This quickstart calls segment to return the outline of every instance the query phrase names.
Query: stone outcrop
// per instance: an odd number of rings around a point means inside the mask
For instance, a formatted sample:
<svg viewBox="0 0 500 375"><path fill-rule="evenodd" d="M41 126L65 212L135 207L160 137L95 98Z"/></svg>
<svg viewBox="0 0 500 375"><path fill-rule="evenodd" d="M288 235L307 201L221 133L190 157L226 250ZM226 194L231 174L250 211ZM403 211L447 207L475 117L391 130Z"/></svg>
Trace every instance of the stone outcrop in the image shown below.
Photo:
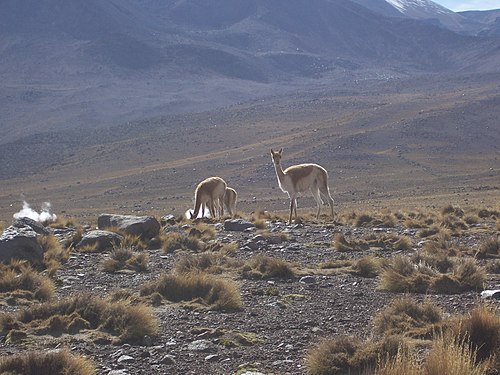
<svg viewBox="0 0 500 375"><path fill-rule="evenodd" d="M19 220L4 231L0 237L0 262L7 263L14 259L24 259L29 261L34 265L42 264L43 260L43 249L37 239L38 235L37 231L29 225L24 224Z"/></svg>
<svg viewBox="0 0 500 375"><path fill-rule="evenodd" d="M124 215L102 214L98 217L98 228L102 230L112 227L116 227L125 233L141 237L142 238L152 238L158 236L160 229L160 225L157 219L151 216L134 216Z"/></svg>

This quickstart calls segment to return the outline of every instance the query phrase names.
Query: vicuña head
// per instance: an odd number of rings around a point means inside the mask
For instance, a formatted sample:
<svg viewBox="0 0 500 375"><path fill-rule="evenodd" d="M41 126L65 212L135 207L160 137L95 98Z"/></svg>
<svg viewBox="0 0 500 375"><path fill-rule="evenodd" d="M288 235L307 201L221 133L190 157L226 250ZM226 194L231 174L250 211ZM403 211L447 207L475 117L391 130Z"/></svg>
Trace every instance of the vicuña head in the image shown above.
<svg viewBox="0 0 500 375"><path fill-rule="evenodd" d="M233 216L236 214L237 192L234 189L230 187L226 187L226 189L224 197L224 203L230 215Z"/></svg>
<svg viewBox="0 0 500 375"><path fill-rule="evenodd" d="M202 211L202 218L205 213L205 207L208 206L210 214L214 219L218 213L221 218L223 215L223 202L227 184L221 177L210 177L200 182L197 186L195 192L195 203L194 210L191 214L191 219L197 218L201 207Z"/></svg>
<svg viewBox="0 0 500 375"><path fill-rule="evenodd" d="M283 170L281 164L283 149L276 152L271 149L271 154L279 184L281 190L287 193L290 199L290 206L289 225L292 221L292 214L295 213L295 219L297 219L297 194L310 190L317 204L317 218L319 218L322 202L321 196L328 200L331 211L332 219L334 215L333 208L333 200L330 194L328 184L328 173L322 166L315 164L302 164L291 166Z"/></svg>

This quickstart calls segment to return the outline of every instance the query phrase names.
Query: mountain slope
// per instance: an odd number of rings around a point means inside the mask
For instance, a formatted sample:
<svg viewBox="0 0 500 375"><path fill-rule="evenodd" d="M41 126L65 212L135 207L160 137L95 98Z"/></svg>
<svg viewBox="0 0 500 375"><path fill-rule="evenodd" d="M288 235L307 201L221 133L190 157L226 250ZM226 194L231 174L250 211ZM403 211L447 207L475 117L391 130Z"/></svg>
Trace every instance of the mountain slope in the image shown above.
<svg viewBox="0 0 500 375"><path fill-rule="evenodd" d="M0 103L4 109L0 118L0 144L28 134L81 127L94 128L162 114L204 110L270 94L282 94L301 87L329 84L346 84L373 77L397 77L424 73L483 72L499 70L500 42L463 36L414 20L385 17L349 0L167 0L91 0L83 2L75 0L5 0L0 3Z"/></svg>

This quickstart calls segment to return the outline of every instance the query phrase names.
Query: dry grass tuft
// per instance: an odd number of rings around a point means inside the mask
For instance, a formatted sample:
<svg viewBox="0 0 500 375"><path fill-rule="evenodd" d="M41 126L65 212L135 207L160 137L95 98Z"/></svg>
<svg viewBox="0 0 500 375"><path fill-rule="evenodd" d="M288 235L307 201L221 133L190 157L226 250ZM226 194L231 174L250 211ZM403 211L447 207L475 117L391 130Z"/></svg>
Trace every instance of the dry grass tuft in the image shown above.
<svg viewBox="0 0 500 375"><path fill-rule="evenodd" d="M496 218L500 217L500 213L498 210L488 209L479 209L477 214L478 214L479 217L483 219L488 218Z"/></svg>
<svg viewBox="0 0 500 375"><path fill-rule="evenodd" d="M418 360L416 356L408 351L404 350L399 350L397 354L394 358L390 358L380 363L379 364L374 373L374 375L424 375Z"/></svg>
<svg viewBox="0 0 500 375"><path fill-rule="evenodd" d="M440 212L442 216L451 215L458 217L463 217L464 215L464 211L458 206L454 206L450 204L441 208Z"/></svg>
<svg viewBox="0 0 500 375"><path fill-rule="evenodd" d="M380 260L372 256L366 256L356 261L352 267L356 275L363 277L369 278L373 278L377 276L381 271L381 265Z"/></svg>
<svg viewBox="0 0 500 375"><path fill-rule="evenodd" d="M452 319L448 324L448 328L454 336L467 340L471 345L472 349L477 352L477 360L485 360L494 354L498 358L500 355L500 317L498 308L494 308L483 305L480 306L471 311L470 314L460 317L457 321Z"/></svg>
<svg viewBox="0 0 500 375"><path fill-rule="evenodd" d="M136 251L142 251L148 248L149 246L148 242L144 240L141 236L131 234L120 231L117 232L124 237L120 244L120 247L124 248L128 248L132 249Z"/></svg>
<svg viewBox="0 0 500 375"><path fill-rule="evenodd" d="M177 250L188 250L197 252L204 251L205 247L205 243L199 240L198 238L175 232L170 232L162 237L162 245L161 247L165 253L171 253Z"/></svg>
<svg viewBox="0 0 500 375"><path fill-rule="evenodd" d="M294 279L296 276L293 266L285 260L264 255L257 255L248 260L242 269L242 275L245 277L261 279L277 278L280 279Z"/></svg>
<svg viewBox="0 0 500 375"><path fill-rule="evenodd" d="M213 310L230 311L242 309L242 302L240 293L237 284L230 280L219 278L200 272L201 273L177 274L164 274L156 281L149 282L142 287L140 291L141 296L148 296L158 292L166 299L173 302L187 302Z"/></svg>
<svg viewBox="0 0 500 375"><path fill-rule="evenodd" d="M427 357L425 364L425 370L424 374L429 375L486 375L489 365L487 362L480 363L477 362L476 352L468 343L465 339L460 339L453 337L446 337L442 335L435 340L432 348Z"/></svg>
<svg viewBox="0 0 500 375"><path fill-rule="evenodd" d="M469 290L482 290L486 277L485 271L477 265L474 259L460 259L451 262L452 266L450 272L442 274L432 262L426 262L426 260L434 260L439 258L428 257L426 258L420 255L417 255L412 258L401 256L397 256L387 263L380 276L379 289L395 292L406 292L425 293L430 290L440 293L449 294L458 293ZM438 268L445 267L441 264Z"/></svg>
<svg viewBox="0 0 500 375"><path fill-rule="evenodd" d="M41 246L44 252L44 259L43 261L50 277L54 276L56 271L58 270L62 263L64 263L68 260L69 256L69 250L64 248L57 238L53 235L45 235L37 237L37 241Z"/></svg>
<svg viewBox="0 0 500 375"><path fill-rule="evenodd" d="M500 241L498 236L492 236L482 241L479 248L478 253L477 255L483 257L492 256L496 256L500 255Z"/></svg>
<svg viewBox="0 0 500 375"><path fill-rule="evenodd" d="M418 232L418 236L422 238L425 238L433 236L440 233L441 231L441 229L439 227L435 226L431 226L431 227L423 229L422 230Z"/></svg>
<svg viewBox="0 0 500 375"><path fill-rule="evenodd" d="M0 264L0 295L6 296L21 297L25 299L33 299L41 301L45 301L50 299L54 296L55 289L54 285L50 279L41 275L35 271L24 261L14 261L8 265Z"/></svg>
<svg viewBox="0 0 500 375"><path fill-rule="evenodd" d="M34 352L22 353L5 357L0 357L0 373L8 375L91 375L96 373L94 365L89 359L71 354L67 349L47 352Z"/></svg>
<svg viewBox="0 0 500 375"><path fill-rule="evenodd" d="M344 336L340 336L335 338L325 339L308 350L305 361L307 373L311 375L340 375L347 374L358 375L373 374L377 363L381 358L388 359L397 356L399 350L408 351L408 345L406 339L401 336L389 336L380 342L367 341L363 342L356 338Z"/></svg>
<svg viewBox="0 0 500 375"><path fill-rule="evenodd" d="M123 270L127 270L137 272L148 272L148 254L141 252L135 252L130 248L118 248L113 250L108 258L104 260L102 264L102 268L104 272L113 273L118 272Z"/></svg>
<svg viewBox="0 0 500 375"><path fill-rule="evenodd" d="M387 335L396 334L410 334L419 328L423 328L437 323L442 320L442 310L428 300L422 303L418 303L409 297L394 299L386 308L381 311L374 317L373 322L374 329L376 333Z"/></svg>
<svg viewBox="0 0 500 375"><path fill-rule="evenodd" d="M353 337L341 336L341 337L330 339L324 339L315 346L309 349L305 361L305 366L309 375L332 375L350 373L351 367L349 361L361 346L361 341Z"/></svg>
<svg viewBox="0 0 500 375"><path fill-rule="evenodd" d="M221 274L226 270L238 268L242 266L242 262L238 261L219 252L205 252L200 254L189 254L181 257L175 264L174 270L178 273L189 273L195 271L201 271L212 274Z"/></svg>
<svg viewBox="0 0 500 375"><path fill-rule="evenodd" d="M153 336L157 333L158 325L150 308L144 305L131 305L126 302L113 302L88 295L73 296L60 301L51 303L46 302L23 310L16 314L5 314L0 321L0 328L3 333L7 333L12 330L20 330L37 334L44 334L59 335L63 333L74 334L83 329L97 330L114 336L121 342L140 342L144 336Z"/></svg>
<svg viewBox="0 0 500 375"><path fill-rule="evenodd" d="M214 225L209 224L200 221L200 222L196 223L195 227L191 228L190 231L189 236L191 236L199 239L205 242L212 240L216 237L217 232Z"/></svg>

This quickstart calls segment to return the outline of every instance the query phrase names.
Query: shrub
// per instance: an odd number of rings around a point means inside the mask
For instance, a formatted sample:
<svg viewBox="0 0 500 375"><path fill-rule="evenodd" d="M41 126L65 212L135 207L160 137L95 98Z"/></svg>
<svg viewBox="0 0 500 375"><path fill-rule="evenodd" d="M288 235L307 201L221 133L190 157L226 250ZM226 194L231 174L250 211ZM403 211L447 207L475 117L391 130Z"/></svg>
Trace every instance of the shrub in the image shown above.
<svg viewBox="0 0 500 375"><path fill-rule="evenodd" d="M50 299L54 296L55 289L54 285L50 279L34 271L26 262L20 261L13 261L11 264L7 265L0 264L0 292L1 294L21 297L29 299L35 299L41 301L45 301Z"/></svg>
<svg viewBox="0 0 500 375"><path fill-rule="evenodd" d="M484 257L486 256L493 255L500 255L500 241L498 237L499 236L492 236L482 241L479 248L478 253L478 255L480 255Z"/></svg>
<svg viewBox="0 0 500 375"><path fill-rule="evenodd" d="M211 276L204 273L190 273L188 274L164 274L156 281L149 282L142 287L140 291L141 296L147 296L155 293L159 293L166 299L173 302L189 302L213 310L221 310L225 311L238 310L242 308L242 302L238 286L232 281Z"/></svg>
<svg viewBox="0 0 500 375"><path fill-rule="evenodd" d="M104 260L102 266L104 272L113 273L123 270L128 270L138 272L148 272L148 254L135 252L128 248L117 248L112 251L109 258Z"/></svg>
<svg viewBox="0 0 500 375"><path fill-rule="evenodd" d="M438 339L434 341L433 347L427 356L425 363L425 375L485 375L489 364L476 362L476 351L470 347L466 340L453 337L445 337L441 335Z"/></svg>
<svg viewBox="0 0 500 375"><path fill-rule="evenodd" d="M162 248L165 253L171 253L177 250L189 250L197 252L204 250L205 244L197 238L174 232L170 232L162 238Z"/></svg>
<svg viewBox="0 0 500 375"><path fill-rule="evenodd" d="M288 279L292 279L296 276L292 265L288 262L282 259L261 255L257 255L248 260L242 270L243 276L247 277L265 279L271 278Z"/></svg>
<svg viewBox="0 0 500 375"><path fill-rule="evenodd" d="M61 264L67 261L69 257L69 250L65 249L54 235L45 235L37 237L37 241L41 246L44 252L44 258L43 262L49 274L49 276L53 276L59 268Z"/></svg>
<svg viewBox="0 0 500 375"><path fill-rule="evenodd" d="M15 329L40 333L58 334L65 333L75 333L84 328L106 332L115 337L121 342L138 342L145 336L155 336L158 326L150 308L144 305L131 305L125 302L113 302L86 294L73 297L69 297L63 300L51 303L47 302L22 310L16 314L5 314L0 321L0 329L5 333Z"/></svg>
<svg viewBox="0 0 500 375"><path fill-rule="evenodd" d="M356 261L353 267L354 272L359 276L363 277L372 278L376 277L380 272L381 268L380 263L377 259L372 256L366 256Z"/></svg>
<svg viewBox="0 0 500 375"><path fill-rule="evenodd" d="M389 358L382 362L378 365L374 375L424 375L424 373L420 366L419 362L416 356L412 354L405 350L399 350L394 358Z"/></svg>
<svg viewBox="0 0 500 375"><path fill-rule="evenodd" d="M5 357L0 357L0 373L14 375L64 375L68 374L75 375L92 375L96 373L94 365L90 360L82 357L73 355L67 349L47 352L36 352L32 351L27 353L22 353Z"/></svg>
<svg viewBox="0 0 500 375"><path fill-rule="evenodd" d="M382 334L401 334L410 333L416 329L425 327L437 323L442 320L442 310L428 300L423 303L418 303L407 297L394 299L390 304L376 315L373 320L375 332Z"/></svg>
<svg viewBox="0 0 500 375"><path fill-rule="evenodd" d="M305 361L305 364L308 374L313 375L332 375L349 373L350 368L349 359L353 357L355 353L361 346L361 341L352 337L342 336L334 339L324 339L315 346L308 350Z"/></svg>
<svg viewBox="0 0 500 375"><path fill-rule="evenodd" d="M368 214L362 214L358 216L357 216L355 221L355 225L356 227L360 227L370 223L375 219L370 215Z"/></svg>
<svg viewBox="0 0 500 375"><path fill-rule="evenodd" d="M220 274L226 269L238 267L242 265L241 263L220 253L206 252L199 254L192 254L186 255L177 260L174 268L177 273L189 273L195 271L201 271L213 274Z"/></svg>
<svg viewBox="0 0 500 375"><path fill-rule="evenodd" d="M474 309L467 315L460 317L457 322L451 320L450 328L454 336L464 339L471 344L472 348L477 354L478 360L484 360L495 354L498 356L500 355L500 317L497 309L490 308L485 305L481 305Z"/></svg>
<svg viewBox="0 0 500 375"><path fill-rule="evenodd" d="M446 205L448 206L444 206L440 211L441 215L444 216L449 215L453 215L457 217L463 217L464 213L464 212L460 207L451 205Z"/></svg>
<svg viewBox="0 0 500 375"><path fill-rule="evenodd" d="M308 375L338 375L349 374L354 375L373 374L377 361L381 358L390 358L396 356L399 348L407 350L407 346L406 339L400 336L390 336L379 342L366 341L364 342L356 338L344 336L340 336L335 338L325 339L309 349L306 356L305 363Z"/></svg>
<svg viewBox="0 0 500 375"><path fill-rule="evenodd" d="M379 285L380 289L394 292L412 292L423 293L428 290L433 276L435 275L435 271L434 271L422 264L418 265L414 264L410 258L398 255L392 259L384 269L380 275Z"/></svg>
<svg viewBox="0 0 500 375"><path fill-rule="evenodd" d="M424 257L421 255L417 255L412 258L407 257L397 256L386 265L380 276L379 289L395 292L409 292L424 293L430 290L440 293L458 293L468 290L481 290L486 279L486 275L483 269L477 265L474 259L460 259L452 263L451 272L445 273L440 273L430 261L430 264L426 263L427 258L432 261L436 259L432 257ZM446 267L442 264L440 267Z"/></svg>
<svg viewBox="0 0 500 375"><path fill-rule="evenodd" d="M431 226L431 227L423 229L422 230L418 232L418 236L422 238L424 238L432 236L437 234L440 233L440 228L436 226Z"/></svg>

